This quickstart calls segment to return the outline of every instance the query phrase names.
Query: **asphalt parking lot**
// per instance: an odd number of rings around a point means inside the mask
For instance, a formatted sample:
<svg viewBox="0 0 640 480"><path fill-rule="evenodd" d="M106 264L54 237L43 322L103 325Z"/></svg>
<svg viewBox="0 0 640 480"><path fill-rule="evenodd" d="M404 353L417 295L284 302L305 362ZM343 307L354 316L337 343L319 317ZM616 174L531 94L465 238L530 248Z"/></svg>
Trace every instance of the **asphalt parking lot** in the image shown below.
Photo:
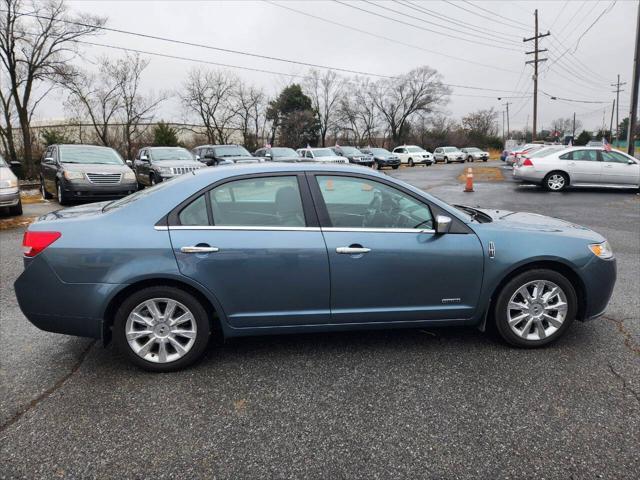
<svg viewBox="0 0 640 480"><path fill-rule="evenodd" d="M51 334L37 330L20 314L11 285L21 271L20 242L23 228L0 230L0 478L528 478L637 478L640 464L640 199L634 191L585 190L551 193L511 182L510 173L499 161L479 165L493 181L476 181L475 193L465 193L457 177L468 164L407 168L387 172L453 203L534 212L558 217L593 228L608 238L618 259L618 281L606 317L587 323L575 323L566 337L548 348L530 351L509 348L490 334L458 328L260 337L213 342L203 362L183 372L153 375L133 368L110 346L105 349L90 340ZM25 215L36 215L58 207L55 203L25 205Z"/></svg>

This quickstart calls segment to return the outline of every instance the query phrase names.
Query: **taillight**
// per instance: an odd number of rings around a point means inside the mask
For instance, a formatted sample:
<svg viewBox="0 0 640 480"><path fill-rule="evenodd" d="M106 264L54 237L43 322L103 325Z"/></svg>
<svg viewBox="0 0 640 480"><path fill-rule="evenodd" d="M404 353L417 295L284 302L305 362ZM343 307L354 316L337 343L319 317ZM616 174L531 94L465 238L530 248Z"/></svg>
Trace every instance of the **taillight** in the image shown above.
<svg viewBox="0 0 640 480"><path fill-rule="evenodd" d="M533 166L531 159L527 158L525 158L522 164L522 166Z"/></svg>
<svg viewBox="0 0 640 480"><path fill-rule="evenodd" d="M24 234L22 243L24 256L29 257L33 257L44 250L62 236L60 232L32 231L26 231Z"/></svg>

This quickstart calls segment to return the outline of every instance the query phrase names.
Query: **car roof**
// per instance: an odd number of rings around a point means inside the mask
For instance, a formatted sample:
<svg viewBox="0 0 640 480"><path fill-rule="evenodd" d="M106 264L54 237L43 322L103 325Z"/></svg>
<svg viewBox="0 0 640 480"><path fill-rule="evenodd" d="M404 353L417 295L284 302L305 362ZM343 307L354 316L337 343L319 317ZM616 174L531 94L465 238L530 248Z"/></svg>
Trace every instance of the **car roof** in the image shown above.
<svg viewBox="0 0 640 480"><path fill-rule="evenodd" d="M153 146L149 147L142 147L139 149L152 149L150 150L157 149L165 149L169 148L176 149L185 149L184 147L176 146Z"/></svg>

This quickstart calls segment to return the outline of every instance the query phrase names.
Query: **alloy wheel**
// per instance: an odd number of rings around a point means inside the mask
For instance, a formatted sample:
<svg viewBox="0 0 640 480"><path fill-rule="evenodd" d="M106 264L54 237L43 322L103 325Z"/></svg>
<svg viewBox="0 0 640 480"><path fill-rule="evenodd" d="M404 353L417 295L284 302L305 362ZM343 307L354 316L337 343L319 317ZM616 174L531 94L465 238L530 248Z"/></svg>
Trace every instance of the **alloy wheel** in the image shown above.
<svg viewBox="0 0 640 480"><path fill-rule="evenodd" d="M556 284L547 280L534 280L523 285L515 291L508 302L507 309L508 325L517 336L525 340L542 340L554 334L559 330L566 318L568 307L567 297L564 291Z"/></svg>
<svg viewBox="0 0 640 480"><path fill-rule="evenodd" d="M132 310L127 319L125 326L126 339L132 351L145 360L155 363L168 363L177 361L189 352L194 345L197 335L197 325L194 315L184 304L168 298L152 298L141 303Z"/></svg>
<svg viewBox="0 0 640 480"><path fill-rule="evenodd" d="M62 205L63 203L63 198L62 189L60 184L58 181L57 186L57 199L59 204Z"/></svg>
<svg viewBox="0 0 640 480"><path fill-rule="evenodd" d="M547 180L547 185L550 190L557 191L561 190L565 185L565 179L563 175L559 174L552 174Z"/></svg>

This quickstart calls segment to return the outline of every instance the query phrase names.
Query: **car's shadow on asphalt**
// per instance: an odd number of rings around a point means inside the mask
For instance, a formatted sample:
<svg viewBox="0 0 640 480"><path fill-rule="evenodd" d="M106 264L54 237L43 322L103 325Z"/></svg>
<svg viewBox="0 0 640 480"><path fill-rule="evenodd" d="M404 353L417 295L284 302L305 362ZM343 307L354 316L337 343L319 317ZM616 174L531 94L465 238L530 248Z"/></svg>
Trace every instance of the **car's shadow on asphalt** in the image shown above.
<svg viewBox="0 0 640 480"><path fill-rule="evenodd" d="M570 187L560 192L551 192L540 186L541 185L512 182L514 185L514 191L522 193L523 192L535 194L553 195L560 196L590 193L606 194L628 196L638 194L638 188L631 187L627 188L588 187L572 188Z"/></svg>

